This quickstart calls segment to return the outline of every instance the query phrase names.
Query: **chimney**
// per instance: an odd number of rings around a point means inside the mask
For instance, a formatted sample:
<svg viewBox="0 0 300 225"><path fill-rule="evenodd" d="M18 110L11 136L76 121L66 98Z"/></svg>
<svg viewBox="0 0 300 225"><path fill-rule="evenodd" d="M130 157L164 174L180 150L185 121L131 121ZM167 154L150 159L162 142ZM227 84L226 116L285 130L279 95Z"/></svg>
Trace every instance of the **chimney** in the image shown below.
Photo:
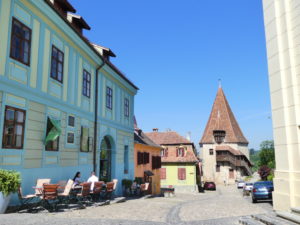
<svg viewBox="0 0 300 225"><path fill-rule="evenodd" d="M141 136L142 132L142 130L140 128L138 131L138 135Z"/></svg>
<svg viewBox="0 0 300 225"><path fill-rule="evenodd" d="M158 132L158 128L153 128L153 132Z"/></svg>

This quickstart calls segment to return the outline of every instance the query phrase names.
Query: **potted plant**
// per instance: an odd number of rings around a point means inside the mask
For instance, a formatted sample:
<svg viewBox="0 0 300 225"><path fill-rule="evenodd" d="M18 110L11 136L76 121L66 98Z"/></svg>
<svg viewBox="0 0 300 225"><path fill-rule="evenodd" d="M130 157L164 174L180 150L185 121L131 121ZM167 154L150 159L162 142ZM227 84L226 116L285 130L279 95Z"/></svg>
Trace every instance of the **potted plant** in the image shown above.
<svg viewBox="0 0 300 225"><path fill-rule="evenodd" d="M132 180L127 179L123 179L122 181L123 191L125 196L129 196L130 194L130 189L133 182L132 181Z"/></svg>
<svg viewBox="0 0 300 225"><path fill-rule="evenodd" d="M18 189L21 183L20 174L18 173L19 172L0 169L0 214L2 214L5 212L10 200L11 194L17 192Z"/></svg>

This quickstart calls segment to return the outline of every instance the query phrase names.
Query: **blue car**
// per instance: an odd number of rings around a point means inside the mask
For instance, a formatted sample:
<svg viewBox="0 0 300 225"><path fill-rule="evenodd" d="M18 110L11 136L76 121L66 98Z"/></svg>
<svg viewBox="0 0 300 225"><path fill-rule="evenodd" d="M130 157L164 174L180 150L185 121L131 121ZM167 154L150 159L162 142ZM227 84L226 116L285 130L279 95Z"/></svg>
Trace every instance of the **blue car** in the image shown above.
<svg viewBox="0 0 300 225"><path fill-rule="evenodd" d="M273 182L271 181L261 181L259 182L255 182L253 186L252 192L252 202L255 203L258 201L256 200L272 200L272 192L274 191Z"/></svg>

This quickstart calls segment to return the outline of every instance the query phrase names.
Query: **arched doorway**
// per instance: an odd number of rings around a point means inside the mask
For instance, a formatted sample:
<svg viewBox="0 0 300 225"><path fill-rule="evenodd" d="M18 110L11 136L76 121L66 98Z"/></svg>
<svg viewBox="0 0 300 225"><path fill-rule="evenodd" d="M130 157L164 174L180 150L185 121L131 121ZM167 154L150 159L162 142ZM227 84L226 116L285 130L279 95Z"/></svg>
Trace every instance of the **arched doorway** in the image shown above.
<svg viewBox="0 0 300 225"><path fill-rule="evenodd" d="M111 174L112 168L111 170L112 164L112 143L109 137L110 136L105 136L101 142L100 153L100 166L99 177L101 181L105 181L106 182L111 181Z"/></svg>

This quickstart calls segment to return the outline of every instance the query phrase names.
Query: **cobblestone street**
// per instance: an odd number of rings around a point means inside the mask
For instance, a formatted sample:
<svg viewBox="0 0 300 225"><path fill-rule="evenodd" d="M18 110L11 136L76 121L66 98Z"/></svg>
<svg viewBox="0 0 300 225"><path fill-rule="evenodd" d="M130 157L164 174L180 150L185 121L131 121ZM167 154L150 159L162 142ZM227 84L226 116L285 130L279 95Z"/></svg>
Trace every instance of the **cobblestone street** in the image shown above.
<svg viewBox="0 0 300 225"><path fill-rule="evenodd" d="M272 212L272 206L267 202L252 204L250 197L243 197L241 191L237 190L235 186L219 187L216 192L210 192L208 191L204 194L194 194L178 195L172 198L156 198L132 200L122 203L96 207L89 207L86 209L55 213L41 212L36 214L22 213L0 215L0 224L12 224L16 225L20 224L24 225L35 224L92 224L125 224L173 224L226 225L238 224L239 217L246 215Z"/></svg>

